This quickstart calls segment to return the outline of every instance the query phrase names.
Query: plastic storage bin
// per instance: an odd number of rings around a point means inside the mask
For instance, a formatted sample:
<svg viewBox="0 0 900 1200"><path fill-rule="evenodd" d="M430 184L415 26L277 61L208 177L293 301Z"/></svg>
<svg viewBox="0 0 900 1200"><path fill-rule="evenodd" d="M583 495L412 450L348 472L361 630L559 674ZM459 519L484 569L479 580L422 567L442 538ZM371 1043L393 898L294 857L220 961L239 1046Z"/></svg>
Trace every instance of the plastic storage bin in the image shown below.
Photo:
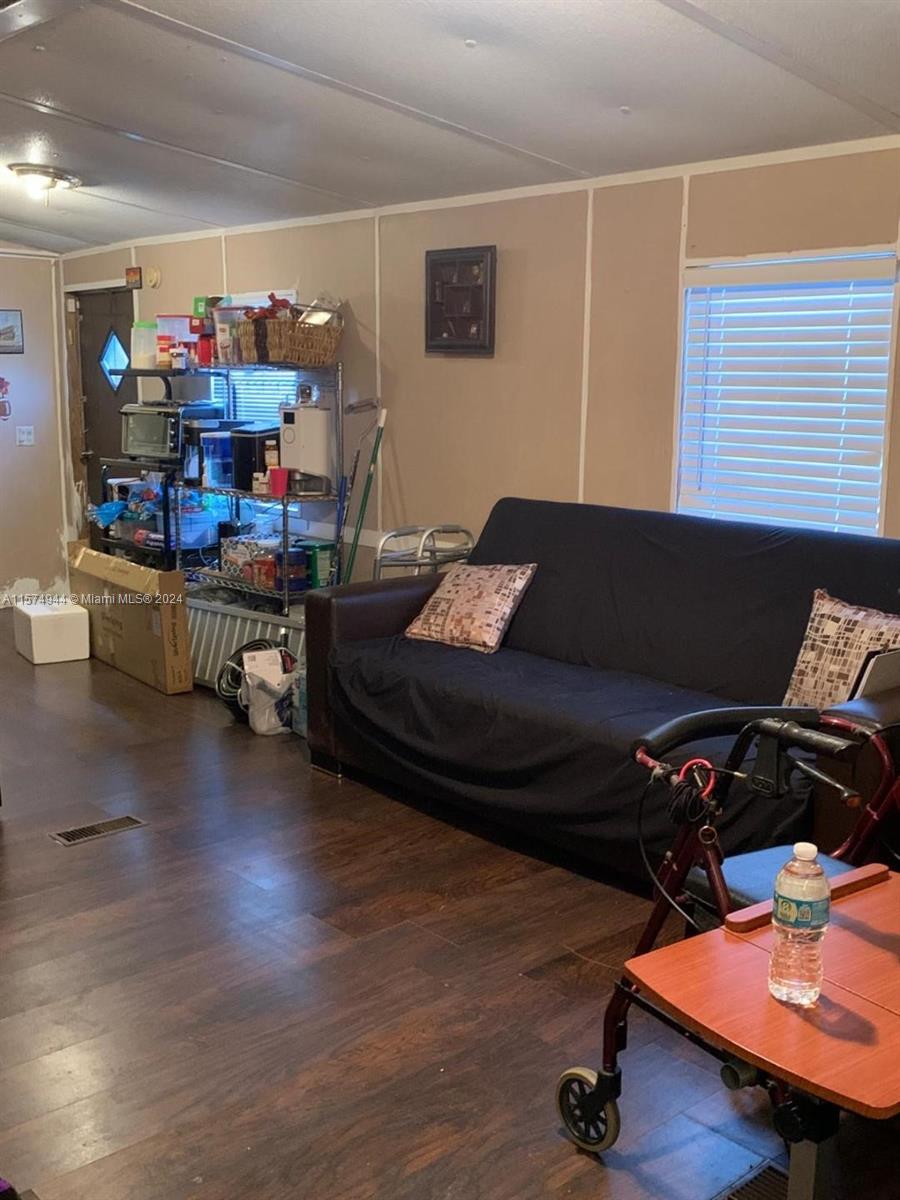
<svg viewBox="0 0 900 1200"><path fill-rule="evenodd" d="M183 512L181 516L181 549L191 549L213 546L218 542L218 513L205 510L200 512ZM175 541L175 516L173 511L170 524L170 535L173 546ZM157 528L159 532L163 533L163 515L158 513Z"/></svg>
<svg viewBox="0 0 900 1200"><path fill-rule="evenodd" d="M279 591L283 591L285 584L285 575L287 578L288 592L292 594L307 591L311 587L309 564L309 557L306 549L297 547L289 550L287 559L286 570L283 551L279 548L274 555L275 565L275 573L274 586Z"/></svg>
<svg viewBox="0 0 900 1200"><path fill-rule="evenodd" d="M157 366L157 321L140 321L133 324L131 334L131 366L136 369L151 369Z"/></svg>
<svg viewBox="0 0 900 1200"><path fill-rule="evenodd" d="M203 456L203 484L207 487L220 487L229 488L233 486L233 456L231 431L210 431L201 434L201 444Z"/></svg>
<svg viewBox="0 0 900 1200"><path fill-rule="evenodd" d="M245 308L236 306L218 306L213 311L213 315L216 344L216 358L219 363L228 364L241 363L240 344L237 335L237 322L244 319Z"/></svg>
<svg viewBox="0 0 900 1200"><path fill-rule="evenodd" d="M156 322L158 336L170 338L176 344L184 344L195 341L200 334L192 331L192 314L158 314Z"/></svg>

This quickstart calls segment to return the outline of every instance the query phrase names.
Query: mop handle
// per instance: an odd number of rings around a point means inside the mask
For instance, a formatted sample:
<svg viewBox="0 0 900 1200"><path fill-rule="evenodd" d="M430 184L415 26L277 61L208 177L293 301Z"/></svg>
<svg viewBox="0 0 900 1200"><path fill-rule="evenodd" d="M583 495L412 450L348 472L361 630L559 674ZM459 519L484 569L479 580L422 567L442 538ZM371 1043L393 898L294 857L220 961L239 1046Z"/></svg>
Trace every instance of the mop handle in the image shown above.
<svg viewBox="0 0 900 1200"><path fill-rule="evenodd" d="M340 546L345 517L345 512L347 496L348 478L346 474L341 477L338 488L337 505L335 527L336 531L335 540L335 550L331 568L328 579L328 585L332 586L339 582L340 563Z"/></svg>
<svg viewBox="0 0 900 1200"><path fill-rule="evenodd" d="M351 580L353 569L373 481L387 417L387 409L382 409L378 418L378 425L369 463L359 510L357 516L351 548L347 563L343 581L348 584Z"/></svg>

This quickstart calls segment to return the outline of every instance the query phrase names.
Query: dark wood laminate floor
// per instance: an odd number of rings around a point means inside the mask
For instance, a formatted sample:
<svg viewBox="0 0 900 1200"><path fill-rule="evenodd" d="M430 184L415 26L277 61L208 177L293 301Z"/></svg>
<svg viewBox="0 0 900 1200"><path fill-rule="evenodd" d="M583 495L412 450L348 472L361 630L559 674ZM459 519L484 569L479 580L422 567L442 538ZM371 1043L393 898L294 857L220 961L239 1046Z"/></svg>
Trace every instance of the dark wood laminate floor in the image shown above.
<svg viewBox="0 0 900 1200"><path fill-rule="evenodd" d="M622 1139L601 1165L563 1140L553 1109L553 1084L562 1067L597 1059L601 1006L646 914L645 900L451 825L361 785L310 774L302 742L293 738L262 739L235 725L207 691L168 699L95 662L34 668L14 653L8 612L0 612L0 948L0 1172L45 1200L526 1200L542 1197L602 1200L709 1200L781 1148L755 1095L724 1093L713 1062L638 1014L626 1055ZM884 1200L900 1195L893 1164L898 1128L848 1120L842 1133L846 1192ZM78 847L61 848L46 836L54 830L128 812L145 819L145 828Z"/></svg>

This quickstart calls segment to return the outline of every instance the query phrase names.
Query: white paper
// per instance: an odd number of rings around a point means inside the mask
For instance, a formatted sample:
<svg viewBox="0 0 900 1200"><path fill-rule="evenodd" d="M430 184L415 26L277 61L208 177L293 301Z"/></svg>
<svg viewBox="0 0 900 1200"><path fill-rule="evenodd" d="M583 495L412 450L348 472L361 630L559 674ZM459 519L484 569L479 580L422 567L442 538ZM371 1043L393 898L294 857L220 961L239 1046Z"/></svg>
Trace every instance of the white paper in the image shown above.
<svg viewBox="0 0 900 1200"><path fill-rule="evenodd" d="M281 651L276 649L268 649L266 650L244 652L242 657L244 673L255 675L274 685L280 683L284 673L283 668Z"/></svg>

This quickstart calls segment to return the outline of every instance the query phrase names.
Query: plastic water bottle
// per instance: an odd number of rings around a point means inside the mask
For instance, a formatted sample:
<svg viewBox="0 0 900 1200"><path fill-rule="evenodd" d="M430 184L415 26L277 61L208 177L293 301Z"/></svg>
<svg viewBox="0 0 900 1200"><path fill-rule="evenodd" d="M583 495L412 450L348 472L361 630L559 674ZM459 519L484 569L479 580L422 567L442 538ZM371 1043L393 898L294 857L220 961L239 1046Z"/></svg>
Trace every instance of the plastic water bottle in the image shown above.
<svg viewBox="0 0 900 1200"><path fill-rule="evenodd" d="M830 886L829 881L817 859L817 848L813 843L799 842L793 846L793 856L776 876L772 918L774 943L769 970L769 991L777 999L802 1006L814 1005L820 994L823 977L822 946L830 915Z"/></svg>

